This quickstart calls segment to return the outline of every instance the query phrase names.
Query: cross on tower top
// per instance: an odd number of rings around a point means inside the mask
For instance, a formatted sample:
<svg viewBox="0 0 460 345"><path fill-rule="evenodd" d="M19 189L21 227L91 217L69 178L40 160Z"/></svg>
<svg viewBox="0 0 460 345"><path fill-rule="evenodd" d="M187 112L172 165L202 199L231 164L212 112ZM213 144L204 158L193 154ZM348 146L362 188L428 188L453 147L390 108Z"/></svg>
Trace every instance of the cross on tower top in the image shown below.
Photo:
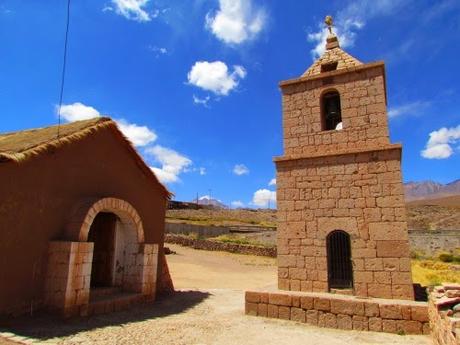
<svg viewBox="0 0 460 345"><path fill-rule="evenodd" d="M325 17L325 21L324 21L328 28L330 35L333 35L332 28L333 24L333 20L332 16L328 15Z"/></svg>

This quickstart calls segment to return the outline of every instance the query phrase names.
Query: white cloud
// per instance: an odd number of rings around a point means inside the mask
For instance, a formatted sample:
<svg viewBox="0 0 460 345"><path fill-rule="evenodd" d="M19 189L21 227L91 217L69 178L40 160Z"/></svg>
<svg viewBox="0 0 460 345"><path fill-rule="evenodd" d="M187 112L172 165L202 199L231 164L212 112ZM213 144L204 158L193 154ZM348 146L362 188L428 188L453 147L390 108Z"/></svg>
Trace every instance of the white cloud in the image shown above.
<svg viewBox="0 0 460 345"><path fill-rule="evenodd" d="M156 145L156 146L146 149L146 153L152 155L157 162L162 166L160 167L151 167L151 168L162 183L172 183L180 181L179 176L182 172L185 172L186 168L192 164L192 161L188 158L171 149Z"/></svg>
<svg viewBox="0 0 460 345"><path fill-rule="evenodd" d="M356 32L364 27L368 21L375 17L387 15L394 13L410 0L355 0L339 11L334 17L334 31L339 38L341 47L345 48L354 46L356 36ZM314 59L322 55L325 51L326 39L328 35L328 30L322 21L318 26L318 31L310 33L307 35L308 41L316 43L315 47L310 51Z"/></svg>
<svg viewBox="0 0 460 345"><path fill-rule="evenodd" d="M249 174L249 169L243 164L236 164L233 169L233 173L239 176L247 174Z"/></svg>
<svg viewBox="0 0 460 345"><path fill-rule="evenodd" d="M129 122L124 119L116 119L115 121L124 135L136 146L145 146L153 142L157 139L157 135L150 129L146 126L141 126ZM90 119L102 116L100 112L94 108L78 102L71 104L61 106L61 115L64 120L71 122ZM56 107L56 112L58 112L60 108Z"/></svg>
<svg viewBox="0 0 460 345"><path fill-rule="evenodd" d="M140 126L134 123L130 123L123 119L116 120L117 124L124 135L136 146L145 146L153 142L157 139L157 135L150 129L146 126Z"/></svg>
<svg viewBox="0 0 460 345"><path fill-rule="evenodd" d="M214 14L208 13L206 17L206 28L212 32L218 39L228 44L240 44L248 40L254 39L260 33L264 27L266 22L266 14L264 9L253 5L251 0L219 0L219 10Z"/></svg>
<svg viewBox="0 0 460 345"><path fill-rule="evenodd" d="M188 82L207 91L213 92L214 94L226 96L231 91L237 87L240 80L246 78L246 70L241 66L233 66L233 72L229 73L229 69L225 63L220 61L211 62L205 61L197 61L192 67L188 75Z"/></svg>
<svg viewBox="0 0 460 345"><path fill-rule="evenodd" d="M243 202L238 200L237 201L233 201L231 202L231 206L234 208L241 208L245 206Z"/></svg>
<svg viewBox="0 0 460 345"><path fill-rule="evenodd" d="M155 13L151 16L145 9L146 5L148 4L150 0L112 0L113 8L105 6L104 11L106 11L110 9L114 10L118 14L124 16L126 19L133 20L140 22L146 22L151 20L151 17L156 17Z"/></svg>
<svg viewBox="0 0 460 345"><path fill-rule="evenodd" d="M82 120L86 120L101 116L101 114L94 108L90 106L87 106L79 102L74 103L66 105L62 105L60 113L62 118L67 121L70 122L78 121ZM59 113L59 108L56 106L56 113Z"/></svg>
<svg viewBox="0 0 460 345"><path fill-rule="evenodd" d="M274 179L271 179L268 185L271 186L276 185L276 178L272 178Z"/></svg>
<svg viewBox="0 0 460 345"><path fill-rule="evenodd" d="M200 98L194 95L193 96L193 100L194 104L202 105L206 107L208 106L208 102L210 101L210 96L207 96L203 98Z"/></svg>
<svg viewBox="0 0 460 345"><path fill-rule="evenodd" d="M206 175L207 171L206 173L206 168L202 167L200 167L199 170L199 174L202 176Z"/></svg>
<svg viewBox="0 0 460 345"><path fill-rule="evenodd" d="M149 45L147 49L154 53L155 57L158 58L163 55L169 54L168 53L168 49L164 47L160 47Z"/></svg>
<svg viewBox="0 0 460 345"><path fill-rule="evenodd" d="M262 189L258 190L254 193L252 203L257 206L259 207L263 207L264 208L274 206L276 203L276 192L265 189Z"/></svg>
<svg viewBox="0 0 460 345"><path fill-rule="evenodd" d="M428 159L443 159L448 158L455 152L450 145L457 144L460 140L460 125L456 126L458 127L446 128L444 127L436 131L431 132L425 149L421 151L421 156Z"/></svg>
<svg viewBox="0 0 460 345"><path fill-rule="evenodd" d="M388 112L388 116L391 118L399 117L405 115L417 115L426 108L430 105L430 102L422 101L415 101L417 102L413 102L390 108Z"/></svg>

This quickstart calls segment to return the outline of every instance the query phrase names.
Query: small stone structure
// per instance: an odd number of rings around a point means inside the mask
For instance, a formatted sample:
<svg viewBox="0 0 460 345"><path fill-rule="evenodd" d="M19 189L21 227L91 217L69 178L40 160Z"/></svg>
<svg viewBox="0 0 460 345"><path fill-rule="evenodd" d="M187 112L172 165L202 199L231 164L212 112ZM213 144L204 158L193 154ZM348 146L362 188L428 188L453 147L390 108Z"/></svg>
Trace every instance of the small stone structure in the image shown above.
<svg viewBox="0 0 460 345"><path fill-rule="evenodd" d="M108 286L119 286L123 291L142 295L145 300L153 300L155 296L157 275L158 257L158 244L144 244L144 234L141 219L132 206L125 201L113 198L104 198L86 208L84 203L68 226L69 237L76 237L76 241L53 241L49 244L47 276L45 290L45 304L51 309L55 309L65 316L80 315L86 315L91 312L89 308L92 270L95 267L93 257L95 243L88 242L88 234L97 214L104 212L112 212L120 215L121 221L117 222L115 231L118 236L118 243L119 250L115 250L113 259L114 271ZM72 234L74 228L78 231Z"/></svg>
<svg viewBox="0 0 460 345"><path fill-rule="evenodd" d="M460 284L449 284L447 283L433 289L435 290L430 294L429 303L429 315L432 332L432 337L435 345L460 345Z"/></svg>

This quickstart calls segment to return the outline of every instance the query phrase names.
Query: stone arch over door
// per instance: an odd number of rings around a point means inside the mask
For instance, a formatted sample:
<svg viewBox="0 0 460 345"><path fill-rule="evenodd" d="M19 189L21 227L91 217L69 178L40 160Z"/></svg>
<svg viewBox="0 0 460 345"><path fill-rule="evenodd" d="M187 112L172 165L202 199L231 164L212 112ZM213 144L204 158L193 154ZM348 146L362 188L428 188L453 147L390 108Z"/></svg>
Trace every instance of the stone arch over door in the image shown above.
<svg viewBox="0 0 460 345"><path fill-rule="evenodd" d="M69 240L83 242L87 241L90 228L95 218L99 213L104 212L113 213L118 216L123 223L131 227L136 229L138 243L144 243L145 237L142 221L138 213L132 205L126 201L116 198L111 198L91 199L93 198L83 200L75 207L75 211L70 220L66 228L66 236Z"/></svg>
<svg viewBox="0 0 460 345"><path fill-rule="evenodd" d="M154 299L156 288L158 257L158 244L144 243L145 235L142 221L138 213L132 205L123 199L110 198L90 198L80 201L76 206L65 229L65 241L54 241L50 243L46 289L46 302L49 307L60 309L65 315L86 314L90 301L90 292L94 247L94 243L88 241L89 232L97 216L106 213L114 214L117 218L117 224L116 231L123 237L122 246L119 250L120 255L120 266L112 269L120 274L113 281L114 286L118 286L123 290L143 295L148 299Z"/></svg>

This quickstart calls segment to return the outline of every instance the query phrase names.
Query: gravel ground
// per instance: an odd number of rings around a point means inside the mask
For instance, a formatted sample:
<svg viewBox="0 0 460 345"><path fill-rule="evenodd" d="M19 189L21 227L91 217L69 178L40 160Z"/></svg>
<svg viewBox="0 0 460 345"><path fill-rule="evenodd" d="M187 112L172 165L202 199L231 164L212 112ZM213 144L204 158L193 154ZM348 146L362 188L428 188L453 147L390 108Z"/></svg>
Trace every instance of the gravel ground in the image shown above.
<svg viewBox="0 0 460 345"><path fill-rule="evenodd" d="M248 316L244 315L244 288L260 288L274 283L276 269L272 259L254 257L231 254L200 251L170 245L179 254L168 256L171 272L177 288L182 288L177 293L170 297L159 300L153 305L140 306L127 311L78 320L64 321L43 317L32 320L18 320L13 329L16 334L28 337L30 342L69 344L158 344L190 345L215 344L223 345L238 344L290 345L305 344L324 345L355 344L359 345L380 344L405 344L422 345L431 344L429 336L403 336L381 333L335 330L315 327L287 321Z"/></svg>

